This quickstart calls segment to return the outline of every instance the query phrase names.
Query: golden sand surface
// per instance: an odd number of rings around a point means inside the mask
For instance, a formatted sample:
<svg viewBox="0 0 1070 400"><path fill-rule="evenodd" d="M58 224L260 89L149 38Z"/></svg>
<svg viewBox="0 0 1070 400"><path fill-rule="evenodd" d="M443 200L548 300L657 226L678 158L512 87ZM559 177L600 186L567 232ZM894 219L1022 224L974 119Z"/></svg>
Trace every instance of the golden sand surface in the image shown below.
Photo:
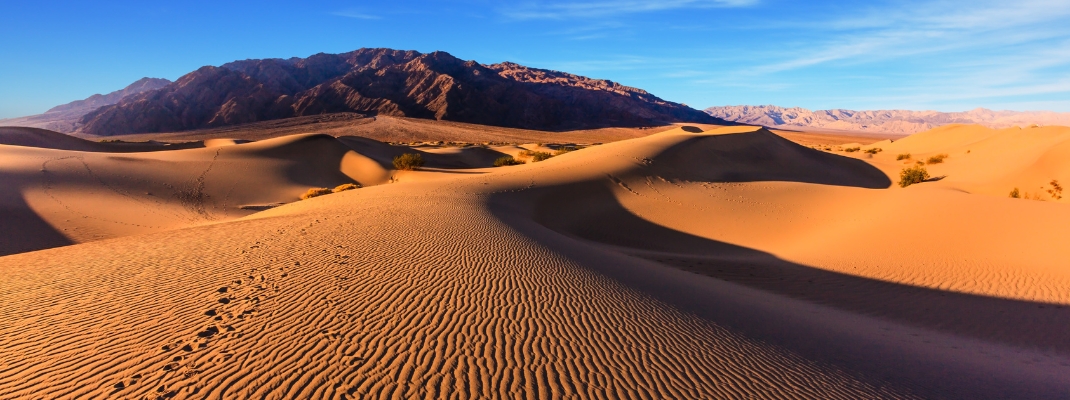
<svg viewBox="0 0 1070 400"><path fill-rule="evenodd" d="M4 183L0 291L0 398L968 398L1059 398L1070 392L1070 245L1070 207L1050 193L1050 180L1070 180L1070 127L993 129L951 125L897 140L805 137L753 127L679 126L514 166L489 167L499 156L560 149L560 144L611 140L553 140L521 135L486 146L427 143L392 145L364 137L305 133L245 142L210 136L182 145L73 142L47 149L48 133L19 131L20 144L0 145L0 182ZM934 180L900 188L899 171L942 153L943 162L924 165ZM427 164L414 171L395 171L391 158L406 152L420 152ZM350 182L363 188L297 201L304 190ZM1031 199L1008 197L1015 186Z"/></svg>

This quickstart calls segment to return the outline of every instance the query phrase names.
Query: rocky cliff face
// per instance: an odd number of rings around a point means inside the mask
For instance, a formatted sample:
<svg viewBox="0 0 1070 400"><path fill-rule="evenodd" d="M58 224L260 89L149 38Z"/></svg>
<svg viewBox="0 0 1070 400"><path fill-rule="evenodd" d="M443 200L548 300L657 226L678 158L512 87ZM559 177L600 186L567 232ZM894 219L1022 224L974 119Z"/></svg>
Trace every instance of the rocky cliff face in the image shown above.
<svg viewBox="0 0 1070 400"><path fill-rule="evenodd" d="M161 88L172 82L166 79L146 77L134 82L123 89L106 94L95 94L85 99L54 107L42 114L24 117L0 120L0 126L19 126L40 128L67 133L74 132L78 127L78 121L86 114L100 107L114 104L126 97Z"/></svg>
<svg viewBox="0 0 1070 400"><path fill-rule="evenodd" d="M555 130L612 126L649 126L672 122L694 122L715 123L720 121L698 110L660 99L644 91L610 82L553 71L534 69L511 63L488 65L458 59L445 52L422 53L385 49L362 49L341 54L319 54L306 58L251 60L233 62L217 67L203 67L160 89L125 98L117 104L99 109L84 116L82 132L99 135L176 131L230 125L282 118L342 112L434 119L521 128Z"/></svg>
<svg viewBox="0 0 1070 400"><path fill-rule="evenodd" d="M996 111L980 108L964 112L951 112L896 110L857 111L840 109L811 111L803 108L789 108L768 105L764 106L737 106L711 107L704 110L712 116L730 121L748 124L781 127L803 127L899 134L910 134L931 129L938 126L955 123L978 124L994 128L1004 128L1013 126L1046 125L1070 125L1070 113L1036 112Z"/></svg>

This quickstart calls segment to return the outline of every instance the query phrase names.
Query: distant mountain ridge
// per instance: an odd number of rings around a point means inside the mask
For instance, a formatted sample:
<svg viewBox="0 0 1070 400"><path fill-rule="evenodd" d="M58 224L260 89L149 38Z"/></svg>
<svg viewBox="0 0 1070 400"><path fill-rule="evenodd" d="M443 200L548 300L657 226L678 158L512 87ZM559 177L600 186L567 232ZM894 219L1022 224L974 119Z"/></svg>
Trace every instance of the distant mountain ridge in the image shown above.
<svg viewBox="0 0 1070 400"><path fill-rule="evenodd" d="M661 99L645 91L605 80L593 79L561 72L524 67L514 63L487 65L458 59L445 52L422 53L379 48L358 50L340 54L318 54L305 58L245 60L200 68L161 88L126 97L117 103L96 109L79 120L80 132L96 135L110 135L190 130L293 117L342 112L434 119L528 129L557 130L613 126L651 126L674 122L723 123L701 111Z"/></svg>
<svg viewBox="0 0 1070 400"><path fill-rule="evenodd" d="M77 130L79 120L86 114L100 107L114 104L126 97L161 88L171 83L168 79L144 77L138 80L124 88L107 94L95 94L85 99L72 102L54 107L42 114L8 119L0 119L0 126L18 126L40 128L67 133L71 133Z"/></svg>
<svg viewBox="0 0 1070 400"><path fill-rule="evenodd" d="M839 109L813 111L799 107L787 108L772 105L752 106L743 105L737 106L710 107L704 110L710 115L722 119L747 124L782 127L803 127L896 134L910 134L928 130L938 126L957 123L966 124L977 124L993 128L1004 128L1013 126L1046 125L1061 125L1070 126L1070 113L1058 113L1046 111L996 111L980 108L964 112L952 112L893 110L858 111Z"/></svg>

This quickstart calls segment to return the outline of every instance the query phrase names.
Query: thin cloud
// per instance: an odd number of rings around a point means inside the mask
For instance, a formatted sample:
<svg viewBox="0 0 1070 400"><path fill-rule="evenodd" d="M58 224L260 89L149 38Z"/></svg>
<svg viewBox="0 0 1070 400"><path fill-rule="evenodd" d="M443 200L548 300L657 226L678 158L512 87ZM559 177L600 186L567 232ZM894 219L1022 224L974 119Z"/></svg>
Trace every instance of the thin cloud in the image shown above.
<svg viewBox="0 0 1070 400"><path fill-rule="evenodd" d="M562 20L567 19L609 17L609 16L680 9L692 9L746 7L757 4L759 0L665 0L661 1L641 0L630 0L610 2L612 1L570 3L548 2L529 3L524 5L501 9L500 13L509 18L521 20L550 19Z"/></svg>
<svg viewBox="0 0 1070 400"><path fill-rule="evenodd" d="M380 16L352 11L339 11L337 12L333 12L330 14L337 16L349 18L368 20L378 20L383 18Z"/></svg>
<svg viewBox="0 0 1070 400"><path fill-rule="evenodd" d="M1070 0L1053 1L993 2L965 8L957 5L941 2L899 8L895 10L873 10L861 17L805 24L797 27L827 33L829 38L816 45L801 49L800 56L751 69L757 73L773 73L839 61L880 61L921 54L1001 46L1028 46L1018 51L1033 51L1028 45L1043 40L1070 36L1070 27L1050 26L1070 17ZM1038 24L1052 29L1037 29ZM905 13L904 8L914 10Z"/></svg>

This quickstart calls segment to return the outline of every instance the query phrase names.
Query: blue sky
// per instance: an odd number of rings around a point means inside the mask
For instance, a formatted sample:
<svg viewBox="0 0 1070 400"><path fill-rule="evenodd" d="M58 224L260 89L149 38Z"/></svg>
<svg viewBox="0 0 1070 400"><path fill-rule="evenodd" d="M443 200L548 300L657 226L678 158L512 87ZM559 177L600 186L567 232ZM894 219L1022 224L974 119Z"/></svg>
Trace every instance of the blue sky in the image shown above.
<svg viewBox="0 0 1070 400"><path fill-rule="evenodd" d="M0 118L39 113L55 105L115 90L145 76L174 79L201 66L222 64L236 59L305 56L320 52L337 53L364 47L385 47L423 51L443 50L461 58L487 63L506 61L612 80L647 90L663 98L701 108L717 105L770 104L811 108L964 110L980 107L997 109L1070 111L1070 0L1038 1L884 1L682 0L500 1L464 0L368 2L364 1L326 1L313 5L292 1L225 2L207 1L112 2L67 2L42 0L30 2L6 1L0 9Z"/></svg>

